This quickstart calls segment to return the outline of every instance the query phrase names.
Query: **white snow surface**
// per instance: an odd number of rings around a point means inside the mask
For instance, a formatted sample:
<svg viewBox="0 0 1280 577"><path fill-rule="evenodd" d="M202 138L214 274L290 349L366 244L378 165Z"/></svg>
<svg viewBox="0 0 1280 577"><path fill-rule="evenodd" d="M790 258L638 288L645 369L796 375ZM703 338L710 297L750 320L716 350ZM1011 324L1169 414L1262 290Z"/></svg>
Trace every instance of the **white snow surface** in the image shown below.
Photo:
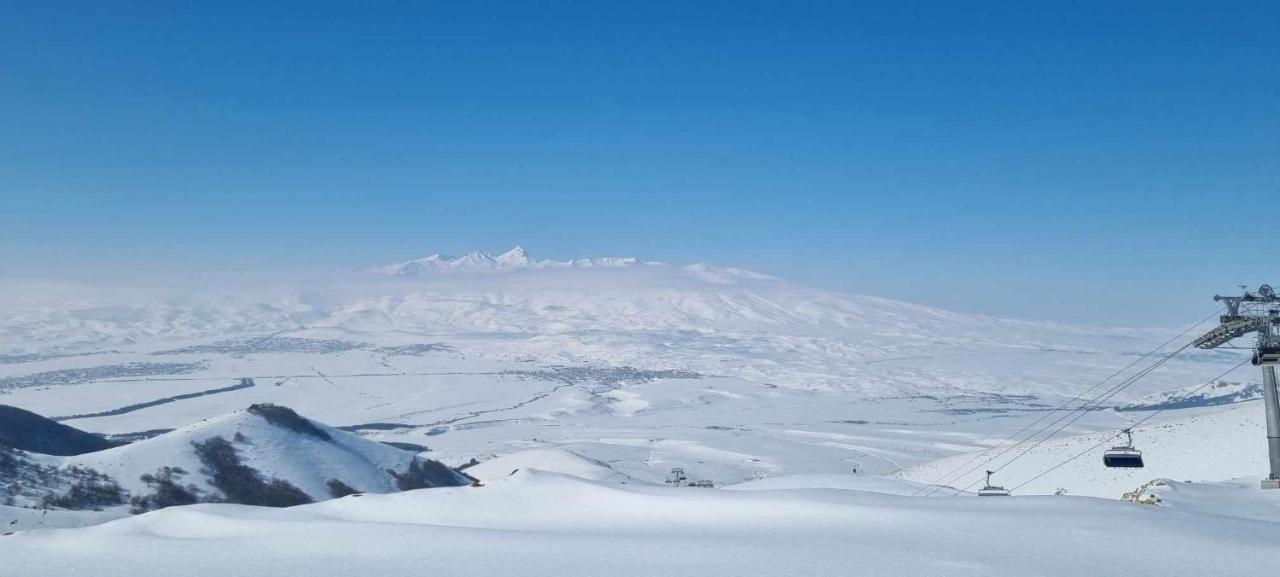
<svg viewBox="0 0 1280 577"><path fill-rule="evenodd" d="M492 459L466 469L466 473L472 477L481 481L490 481L508 476L522 469L532 469L561 474L594 481L610 481L619 482L629 480L626 476L619 473L605 464L562 449L532 449Z"/></svg>
<svg viewBox="0 0 1280 577"><path fill-rule="evenodd" d="M892 495L909 496L919 495L926 485L897 478L873 475L839 474L797 474L759 479L726 486L725 490L744 491L812 490L834 489L860 491ZM952 496L956 491L944 490L935 495L940 496Z"/></svg>
<svg viewBox="0 0 1280 577"><path fill-rule="evenodd" d="M71 528L90 526L125 517L129 515L120 507L102 511L76 511L0 505L0 534L38 529Z"/></svg>
<svg viewBox="0 0 1280 577"><path fill-rule="evenodd" d="M178 507L84 529L31 531L0 538L0 552L8 576L37 577L89 574L105 577L264 575L286 573L321 577L360 574L409 575L425 572L546 577L569 575L625 576L695 573L701 575L802 575L1019 576L1129 575L1136 576L1244 575L1280 562L1280 547L1275 546L1276 519L1246 519L1079 497L916 499L845 489L728 491L605 484L540 471L525 470L484 485L347 498L283 510L223 505ZM1140 537L1141 547L1127 546Z"/></svg>
<svg viewBox="0 0 1280 577"><path fill-rule="evenodd" d="M485 485L348 498L280 511L218 504L175 508L85 529L28 532L30 528L96 524L106 517L71 513L34 522L26 509L16 535L0 538L1 575L253 575L288 571L308 575L466 573L484 575L849 575L1240 575L1277 560L1275 495L1256 490L1256 476L1266 470L1265 435L1259 401L1166 411L1134 430L1147 461L1145 469L1105 469L1100 458L1116 431L1152 413L1095 410L1014 462L999 460L945 483L931 498L912 498L944 474L1117 371L1122 379L1146 366L1140 357L1184 328L1108 328L1003 319L805 287L749 271L703 264L680 266L626 259L539 260L517 249L500 255L435 256L372 270L283 275L253 274L127 284L35 284L0 280L0 401L50 416L87 431L120 435L173 427L176 432L110 451L65 459L106 471L133 489L138 475L168 464L199 471L189 444L207 434L247 437L237 445L250 465L317 495L330 477L370 492L389 490L388 463L404 464L410 455L374 441L399 441L428 446L428 456L453 465L482 461L466 471ZM1230 351L1187 351L1114 397L1111 404L1175 401L1244 358ZM283 405L330 425L336 444L287 434L238 409L263 401ZM1224 378L1205 399L1235 400L1258 383L1257 372L1248 366ZM995 482L1017 490L1010 499L970 498L983 468L999 468ZM663 487L663 480L674 466L724 489ZM1148 489L1163 500L1155 507L1118 499L1158 477L1175 480ZM254 378L253 387L229 388L244 376Z"/></svg>
<svg viewBox="0 0 1280 577"><path fill-rule="evenodd" d="M0 284L0 348L18 362L0 361L0 401L54 417L85 430L113 435L184 426L260 402L277 403L334 426L355 426L362 437L427 445L438 458L456 465L532 449L564 449L607 464L622 475L659 482L673 466L720 485L790 474L885 474L984 447L1138 359L1177 330L1069 326L965 314L881 298L838 294L728 267L603 260L620 266L553 266L515 249L497 257L475 252L448 274L359 271L306 275L245 275L135 284L22 288L16 280ZM1240 361L1237 354L1193 352L1181 355L1115 397L1117 403L1171 390L1189 390ZM1080 421L1068 434L1113 430L1139 414L1099 411ZM314 349L256 345L237 350L235 343L265 338L317 343ZM243 377L254 377L257 387L199 396L204 391L225 389ZM494 263L504 274L476 272L475 263ZM1238 372L1234 382L1255 382L1257 377ZM1174 411L1152 423L1179 418Z"/></svg>
<svg viewBox="0 0 1280 577"><path fill-rule="evenodd" d="M1280 498L1272 491L1258 491L1261 477L1248 477L1221 482L1207 483L1191 483L1162 479L1154 480L1139 497L1156 497L1156 506L1161 508L1202 514L1221 515L1264 521L1273 521L1280 518Z"/></svg>
<svg viewBox="0 0 1280 577"><path fill-rule="evenodd" d="M393 266L397 272L417 262L446 263L455 274L401 274L390 269L286 275L252 274L117 284L31 284L13 280L0 283L0 354L79 353L113 350L143 354L180 343L265 335L315 336L360 341L413 337L467 341L469 354L504 360L527 359L558 363L587 363L685 369L796 388L850 391L880 396L992 392L1060 394L1102 377L1173 334L1170 330L1070 326L959 313L877 297L849 295L801 286L745 270L701 264L676 266L625 259L584 259L602 266L560 266L534 260L518 248L496 258L478 251L457 259L434 256ZM1236 356L1204 353L1175 361L1117 400L1191 385ZM29 367L0 364L0 378ZM77 357L84 366L100 357Z"/></svg>
<svg viewBox="0 0 1280 577"><path fill-rule="evenodd" d="M50 459L60 464L85 466L109 475L135 495L149 492L139 478L144 473L154 473L163 466L179 466L189 473L181 482L193 483L207 491L212 491L193 444L218 436L230 441L244 464L259 471L264 477L285 480L307 493L314 501L331 498L326 483L329 479L338 479L359 491L381 493L396 491L395 481L386 469L404 472L415 454L370 440L312 421L314 425L330 435L329 441L272 424L259 416L243 410L208 419L159 436L110 449L76 456Z"/></svg>
<svg viewBox="0 0 1280 577"><path fill-rule="evenodd" d="M928 484L944 478L948 486L973 491L981 487L985 470L998 470L992 481L1011 489L1026 482L1018 491L1029 494L1051 494L1061 489L1069 494L1116 498L1152 479L1163 478L1198 482L1227 480L1267 471L1267 456L1264 411L1259 400L1221 408L1173 412L1174 417L1138 427L1133 430L1134 446L1143 452L1145 468L1106 468L1101 465L1103 452L1110 447L1124 444L1125 440L1116 430L1068 435L1048 439L1031 448L1043 435L1010 450L1011 444L1001 445L978 460L972 462L973 452L934 461L898 472L894 476ZM1058 467L1037 480L1030 479L1053 467Z"/></svg>

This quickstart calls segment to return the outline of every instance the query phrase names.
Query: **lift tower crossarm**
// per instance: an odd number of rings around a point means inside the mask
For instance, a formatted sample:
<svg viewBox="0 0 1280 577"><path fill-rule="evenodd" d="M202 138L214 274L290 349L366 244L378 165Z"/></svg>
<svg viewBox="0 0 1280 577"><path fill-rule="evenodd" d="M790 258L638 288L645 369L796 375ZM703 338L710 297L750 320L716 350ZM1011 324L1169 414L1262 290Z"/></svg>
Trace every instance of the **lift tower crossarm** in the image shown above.
<svg viewBox="0 0 1280 577"><path fill-rule="evenodd" d="M1234 316L1223 316L1220 326L1213 329L1196 339L1193 343L1195 347L1202 349L1211 349L1220 346L1249 333L1261 330L1270 324L1270 320L1266 317L1250 316L1246 317Z"/></svg>
<svg viewBox="0 0 1280 577"><path fill-rule="evenodd" d="M1261 367L1263 374L1263 393L1266 416L1270 470L1269 478L1262 480L1262 489L1280 489L1280 392L1277 388L1275 365L1280 364L1280 298L1272 287L1264 284L1254 292L1244 291L1243 296L1214 296L1215 302L1225 302L1226 314L1220 317L1220 325L1193 341L1194 346L1203 349L1213 349L1251 333L1258 333L1254 348L1253 364Z"/></svg>

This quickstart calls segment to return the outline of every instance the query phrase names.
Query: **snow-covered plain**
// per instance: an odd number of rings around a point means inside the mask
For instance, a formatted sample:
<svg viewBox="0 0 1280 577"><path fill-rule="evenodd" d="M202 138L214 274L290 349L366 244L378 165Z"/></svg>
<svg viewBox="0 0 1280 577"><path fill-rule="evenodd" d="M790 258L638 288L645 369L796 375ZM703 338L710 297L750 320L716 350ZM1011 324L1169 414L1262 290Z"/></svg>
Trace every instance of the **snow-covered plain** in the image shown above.
<svg viewBox="0 0 1280 577"><path fill-rule="evenodd" d="M1253 397L1239 394L1259 379L1251 367L1234 372L1192 408L1169 409L1134 432L1148 456L1148 469L1104 470L1099 449L1019 488L1019 495L1068 495L990 502L939 490L930 499L908 498L1051 409L1133 363L1145 366L1140 357L1186 328L1103 328L1001 319L804 287L748 271L705 265L677 266L625 258L540 261L516 250L504 255L435 256L361 271L206 278L131 285L30 285L8 280L0 310L0 402L55 417L84 430L130 438L184 427L268 401L371 440L413 443L430 448L425 455L455 465L483 461L467 470L486 486L353 498L279 511L208 505L162 511L89 529L15 535L0 541L0 555L21 557L63 548L83 551L46 567L31 561L17 575L66 574L108 548L119 552L119 574L142 565L161 575L180 561L162 549L176 542L194 574L215 570L216 551L231 544L244 553L240 574L253 574L287 550L285 565L314 575L349 574L372 564L390 575L414 566L495 574L645 574L679 569L714 574L831 574L859 568L872 574L1117 574L1205 574L1205 542L1229 540L1233 556L1274 557L1270 542L1255 537L1280 517L1218 518L1211 510L1174 511L1116 500L1156 477L1201 483L1261 474L1266 460L1261 409L1256 401L1209 406ZM1004 486L1017 486L1151 412L1094 410L997 474ZM1106 403L1131 409L1193 389L1240 362L1239 354L1196 351L1180 355ZM733 491L661 486L671 467ZM1118 547L1092 559L1079 554L1141 533L1158 551ZM1222 485L1236 499L1271 499L1244 485ZM980 470L947 483L964 489Z"/></svg>

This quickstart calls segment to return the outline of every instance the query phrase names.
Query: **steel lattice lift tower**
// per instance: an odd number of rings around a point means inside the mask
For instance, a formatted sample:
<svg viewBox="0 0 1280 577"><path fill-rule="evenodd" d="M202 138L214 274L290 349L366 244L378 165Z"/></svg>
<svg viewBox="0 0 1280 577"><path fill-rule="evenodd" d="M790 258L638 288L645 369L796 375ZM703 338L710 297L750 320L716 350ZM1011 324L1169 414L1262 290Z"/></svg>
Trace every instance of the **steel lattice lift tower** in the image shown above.
<svg viewBox="0 0 1280 577"><path fill-rule="evenodd" d="M1262 481L1262 489L1280 489L1280 397L1278 393L1275 365L1280 364L1280 298L1270 285L1263 285L1255 292L1250 292L1246 289L1243 296L1215 296L1213 300L1225 303L1227 313L1220 317L1220 325L1196 339L1193 344L1200 349L1213 349L1251 333L1257 333L1257 339L1254 347L1253 364L1262 368L1263 378L1262 383L1266 415L1270 471L1268 478Z"/></svg>

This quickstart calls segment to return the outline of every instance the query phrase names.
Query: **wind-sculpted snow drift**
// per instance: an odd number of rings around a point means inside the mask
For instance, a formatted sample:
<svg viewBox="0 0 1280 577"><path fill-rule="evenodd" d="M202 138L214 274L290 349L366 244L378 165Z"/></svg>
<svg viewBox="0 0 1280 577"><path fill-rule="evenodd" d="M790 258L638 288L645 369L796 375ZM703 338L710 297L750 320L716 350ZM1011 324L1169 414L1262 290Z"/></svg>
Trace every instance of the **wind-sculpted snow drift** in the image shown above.
<svg viewBox="0 0 1280 577"><path fill-rule="evenodd" d="M1280 562L1280 551L1270 534L1279 528L1275 519L1257 520L1074 497L988 499L917 499L846 489L804 489L727 491L606 484L534 470L522 470L484 485L342 499L285 510L209 504L175 508L86 529L27 532L0 538L6 573L26 577L59 577L70 574L215 577L288 573L321 577L367 574L408 575L427 573L556 577L567 575L624 576L690 574L715 576L780 575L1045 576L1114 575L1146 576L1241 575ZM1127 546L1140 536L1142 546Z"/></svg>

